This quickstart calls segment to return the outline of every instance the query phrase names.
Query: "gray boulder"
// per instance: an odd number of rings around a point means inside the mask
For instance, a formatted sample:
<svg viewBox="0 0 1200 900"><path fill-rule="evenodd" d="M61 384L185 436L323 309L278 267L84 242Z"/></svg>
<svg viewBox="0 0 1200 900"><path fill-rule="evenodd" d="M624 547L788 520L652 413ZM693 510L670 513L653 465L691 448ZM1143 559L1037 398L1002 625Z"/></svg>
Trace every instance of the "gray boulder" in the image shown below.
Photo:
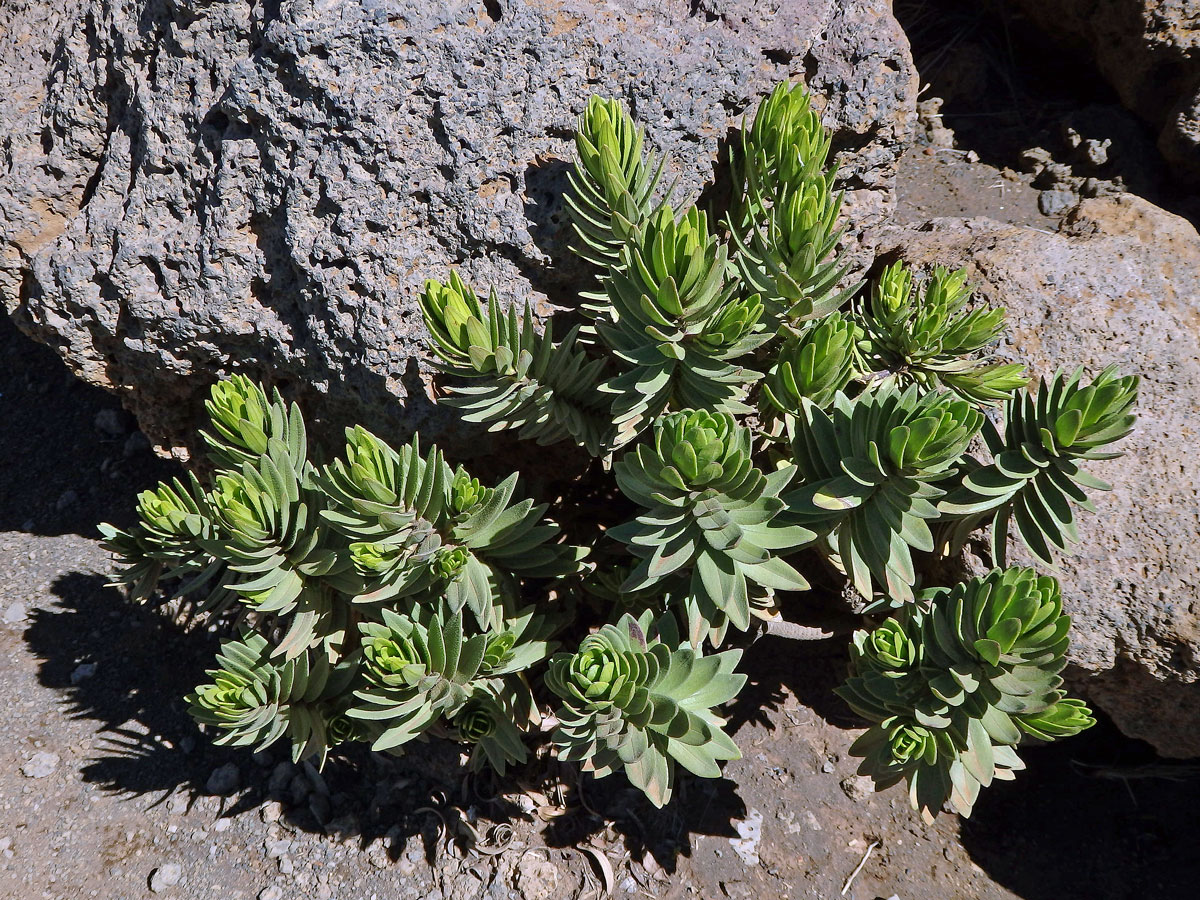
<svg viewBox="0 0 1200 900"><path fill-rule="evenodd" d="M889 212L897 158L913 127L916 82L907 43L884 0L701 0L668 4L654 0L439 0L301 0L256 4L235 0L14 0L0 9L0 292L19 327L59 350L79 376L120 393L146 433L164 447L187 444L209 382L235 369L279 385L327 427L358 419L393 437L418 427L436 434L444 425L429 398L417 295L423 281L459 265L481 288L493 283L506 299L533 301L542 312L572 306L585 273L566 253L568 230L561 197L572 152L572 125L591 93L622 96L670 161L681 197L695 196L712 177L730 127L779 79L801 77L828 100L824 115L835 134L850 213L859 225L880 220Z"/></svg>
<svg viewBox="0 0 1200 900"><path fill-rule="evenodd" d="M1028 363L1035 374L1050 375L1057 368L1084 365L1092 375L1110 363L1142 377L1136 431L1121 444L1124 456L1088 468L1115 486L1113 493L1097 495L1098 516L1083 515L1076 554L1060 560L1065 602L1075 622L1071 653L1073 680L1128 735L1145 739L1167 756L1200 756L1200 459L1194 451L1200 425L1200 237L1189 223L1128 194L1083 201L1067 218L1066 233L1054 235L984 219L936 219L919 229L884 228L877 236L877 251L924 265L966 266L981 298L1008 308L1011 344L1003 354ZM1015 545L1009 554L1016 563L1032 564Z"/></svg>

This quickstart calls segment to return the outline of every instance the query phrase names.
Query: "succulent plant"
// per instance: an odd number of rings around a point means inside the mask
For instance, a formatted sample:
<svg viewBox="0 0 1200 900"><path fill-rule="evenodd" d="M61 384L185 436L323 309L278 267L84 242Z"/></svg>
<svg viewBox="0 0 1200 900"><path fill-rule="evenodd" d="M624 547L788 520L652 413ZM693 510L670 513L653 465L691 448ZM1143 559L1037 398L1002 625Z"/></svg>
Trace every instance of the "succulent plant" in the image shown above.
<svg viewBox="0 0 1200 900"><path fill-rule="evenodd" d="M307 653L282 661L274 660L270 643L261 635L250 633L238 640L224 642L217 658L219 668L207 671L212 681L200 686L187 699L193 716L201 723L217 729L216 743L265 749L286 735L291 741L296 762L317 755L322 761L331 743L327 735L328 721L336 716L334 703L348 690L356 675L357 657L352 654L334 666L323 653Z"/></svg>
<svg viewBox="0 0 1200 900"><path fill-rule="evenodd" d="M464 421L486 424L490 430L513 429L522 437L544 445L570 439L600 456L611 439L612 424L608 416L606 399L596 394L603 377L604 361L599 358L589 359L577 344L578 326L571 329L562 342L555 343L550 322L539 336L529 306L519 318L514 307L504 313L493 290L485 312L474 293L454 271L446 285L430 280L422 297L422 311L443 371L467 381L465 385L448 387L452 395L441 402L460 411Z"/></svg>
<svg viewBox="0 0 1200 900"><path fill-rule="evenodd" d="M557 654L551 661L545 682L564 702L556 713L559 723L553 738L561 758L579 762L599 778L620 770L659 808L672 798L676 764L701 777L719 777L718 761L741 758L734 742L722 731L723 721L712 709L734 697L746 679L733 671L741 652L732 650L705 657L686 642L680 642L675 623L667 617L655 623L649 610L637 619L627 614L584 639L575 654Z"/></svg>
<svg viewBox="0 0 1200 900"><path fill-rule="evenodd" d="M577 161L569 177L571 189L565 200L578 240L575 253L603 270L620 265L621 248L636 235L642 223L650 216L663 169L662 163L656 165L653 156L643 152L644 134L617 100L593 96L579 119L576 134Z"/></svg>
<svg viewBox="0 0 1200 900"><path fill-rule="evenodd" d="M1005 437L992 436L993 463L975 468L964 477L962 487L941 502L940 509L946 516L967 518L968 530L991 513L993 558L1002 564L1006 557L1006 539L1011 527L1037 560L1052 567L1055 551L1064 552L1079 538L1075 522L1075 507L1094 512L1086 490L1110 490L1110 486L1081 468L1085 461L1112 459L1121 454L1105 449L1130 434L1135 420L1132 409L1137 399L1138 377L1119 376L1115 367L1108 367L1087 386L1082 385L1082 368L1070 374L1058 371L1049 384L1040 379L1036 393L1014 395L1007 403ZM959 528L957 543L961 543L964 529Z"/></svg>
<svg viewBox="0 0 1200 900"><path fill-rule="evenodd" d="M934 503L947 493L940 483L956 475L958 462L983 423L983 416L967 402L945 392L921 394L915 386L902 391L888 385L853 398L837 393L828 413L804 398L802 416L796 418L792 452L800 475L800 486L783 497L789 514L796 522L820 532L826 547L863 597L873 597L875 583L891 599L902 603L912 598L916 575L911 550L933 551L935 542L928 523L940 515Z"/></svg>
<svg viewBox="0 0 1200 900"><path fill-rule="evenodd" d="M876 373L877 379L904 387L914 383L928 390L947 389L979 405L997 405L1028 382L1023 365L972 358L999 337L1005 326L1004 308L965 309L970 297L965 270L953 271L938 266L922 287L914 287L912 272L899 261L885 268L857 312L863 331L864 367Z"/></svg>
<svg viewBox="0 0 1200 900"><path fill-rule="evenodd" d="M462 708L472 694L483 660L488 638L483 634L465 635L461 611L450 616L435 615L426 624L384 609L381 622L362 622L362 686L354 692L355 702L346 714L373 734L372 750L392 750L426 732L441 716L453 716Z"/></svg>
<svg viewBox="0 0 1200 900"><path fill-rule="evenodd" d="M752 121L744 124L739 138L731 147L734 200L728 222L735 262L746 289L761 294L765 318L776 330L793 331L802 323L823 317L839 309L858 291L862 282L841 286L851 267L836 251L844 231L837 226L842 197L832 189L836 170L827 164L831 140L811 102L811 97L801 85L780 84L759 107Z"/></svg>
<svg viewBox="0 0 1200 900"><path fill-rule="evenodd" d="M669 406L680 408L694 407L741 413L749 410L742 401L760 374L735 362L770 337L759 325L762 305L757 297L740 298L735 293L738 284L730 279L726 249L709 230L706 216L693 207L677 220L665 206L649 217L637 237L622 248L622 267L611 270L605 281L610 308L594 325L599 337L626 370L608 381L602 389L613 396L613 417L618 430L617 443L626 443Z"/></svg>
<svg viewBox="0 0 1200 900"><path fill-rule="evenodd" d="M646 510L630 522L608 531L609 536L625 543L640 561L621 588L625 591L640 591L679 572L691 572L688 605L689 633L695 641L710 636L719 643L728 624L745 631L751 624L751 583L772 590L806 590L808 585L799 572L774 552L798 549L813 539L814 532L788 523L780 515L784 506L779 497L794 473L794 467L780 468L767 475L752 464L750 431L738 425L731 415L689 410L667 415L654 424L654 444L642 444L627 452L613 467L617 483L624 494Z"/></svg>
<svg viewBox="0 0 1200 900"><path fill-rule="evenodd" d="M274 454L277 462L288 462L298 478L304 476L309 468L306 429L298 407L294 404L286 405L276 388L270 401L262 388L243 375L234 375L213 385L210 398L205 403L213 431L200 433L209 447L210 456L215 465L239 472L246 464L257 465L260 458L271 450L271 441L281 444Z"/></svg>
<svg viewBox="0 0 1200 900"><path fill-rule="evenodd" d="M1086 706L1060 691L1071 619L1063 613L1059 583L1026 568L996 570L957 586L927 591L917 604L904 608L873 631L855 632L849 680L837 691L854 710L874 724L851 749L865 759L860 771L873 777L881 788L907 778L914 807L930 817L948 802L963 815L969 815L980 788L1022 767L1014 749L1026 733L1044 740L1071 735L1093 724Z"/></svg>
<svg viewBox="0 0 1200 900"><path fill-rule="evenodd" d="M783 343L778 352L777 360L762 385L760 413L771 419L784 414L797 417L803 414L802 400L806 399L822 409L829 407L838 392L846 390L855 373L855 349L857 330L854 324L837 313L833 313Z"/></svg>
<svg viewBox="0 0 1200 900"><path fill-rule="evenodd" d="M752 119L744 122L737 140L732 144L731 173L735 195L734 214L730 217L736 226L754 222L765 213L765 206L791 188L820 181L832 182L833 172L828 163L832 139L812 104L812 97L802 84L785 82L777 85L759 105Z"/></svg>

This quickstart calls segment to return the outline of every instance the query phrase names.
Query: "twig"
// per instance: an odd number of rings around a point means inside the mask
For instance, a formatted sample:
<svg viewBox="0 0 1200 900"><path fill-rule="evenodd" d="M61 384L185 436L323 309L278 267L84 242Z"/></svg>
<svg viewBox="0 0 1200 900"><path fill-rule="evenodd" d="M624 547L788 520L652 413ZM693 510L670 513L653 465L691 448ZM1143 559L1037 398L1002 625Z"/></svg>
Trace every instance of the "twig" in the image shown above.
<svg viewBox="0 0 1200 900"><path fill-rule="evenodd" d="M849 890L854 880L864 867L873 852L879 845L879 841L873 841L868 847L864 855L857 866L847 879L841 891L841 895L845 896Z"/></svg>
<svg viewBox="0 0 1200 900"><path fill-rule="evenodd" d="M837 636L838 632L819 627L801 625L781 619L768 619L766 623L765 634L792 640L809 641L826 640Z"/></svg>

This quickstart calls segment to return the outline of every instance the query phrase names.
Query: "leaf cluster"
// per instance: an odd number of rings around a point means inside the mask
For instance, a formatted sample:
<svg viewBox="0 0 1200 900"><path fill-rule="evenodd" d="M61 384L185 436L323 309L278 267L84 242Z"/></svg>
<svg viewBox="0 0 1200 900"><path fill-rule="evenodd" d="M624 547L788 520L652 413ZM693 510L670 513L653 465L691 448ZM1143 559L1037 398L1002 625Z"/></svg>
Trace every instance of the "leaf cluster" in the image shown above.
<svg viewBox="0 0 1200 900"><path fill-rule="evenodd" d="M1069 736L1094 724L1086 707L1060 690L1071 619L1063 613L1059 583L1026 567L994 571L963 584L929 591L874 630L854 633L850 677L838 692L854 710L874 724L854 743L851 752L864 758L860 773L872 776L881 788L906 779L912 804L929 820L947 803L964 816L969 815L981 788L1024 768L1014 749L1025 735L1044 740Z"/></svg>

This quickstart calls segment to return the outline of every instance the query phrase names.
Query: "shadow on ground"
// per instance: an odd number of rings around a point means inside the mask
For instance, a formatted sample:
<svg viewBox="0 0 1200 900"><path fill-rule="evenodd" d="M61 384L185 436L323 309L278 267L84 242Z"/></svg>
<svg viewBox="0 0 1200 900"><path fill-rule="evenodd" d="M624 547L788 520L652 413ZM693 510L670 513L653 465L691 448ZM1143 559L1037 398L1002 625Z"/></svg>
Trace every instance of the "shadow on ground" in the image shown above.
<svg viewBox="0 0 1200 900"><path fill-rule="evenodd" d="M74 377L54 352L21 334L8 316L0 311L0 420L0 472L4 472L3 501L0 505L0 532L19 531L40 535L78 534L97 538L96 523L104 517L123 525L132 521L136 493L180 471L171 463L158 458L115 397Z"/></svg>
<svg viewBox="0 0 1200 900"><path fill-rule="evenodd" d="M983 162L1000 169L1027 170L1021 152L1037 147L1048 149L1057 162L1073 164L1076 174L1102 180L1120 179L1127 190L1196 223L1200 221L1200 200L1194 192L1183 192L1169 174L1151 129L1122 106L1117 95L1091 61L1050 40L1002 0L963 3L952 0L897 0L893 10L910 41L921 84L929 86L922 98L943 98L942 122L956 134L958 149L975 151ZM1112 141L1106 162L1094 166L1070 140L1072 130L1078 137Z"/></svg>
<svg viewBox="0 0 1200 900"><path fill-rule="evenodd" d="M1148 745L1124 737L1104 718L1092 730L1070 740L1022 752L1029 768L1013 782L995 784L983 794L972 818L961 821L960 840L970 855L994 880L1026 900L1062 900L1066 898L1109 898L1127 900L1195 897L1200 878L1200 856L1196 852L1197 825L1200 821L1200 763L1160 760Z"/></svg>

